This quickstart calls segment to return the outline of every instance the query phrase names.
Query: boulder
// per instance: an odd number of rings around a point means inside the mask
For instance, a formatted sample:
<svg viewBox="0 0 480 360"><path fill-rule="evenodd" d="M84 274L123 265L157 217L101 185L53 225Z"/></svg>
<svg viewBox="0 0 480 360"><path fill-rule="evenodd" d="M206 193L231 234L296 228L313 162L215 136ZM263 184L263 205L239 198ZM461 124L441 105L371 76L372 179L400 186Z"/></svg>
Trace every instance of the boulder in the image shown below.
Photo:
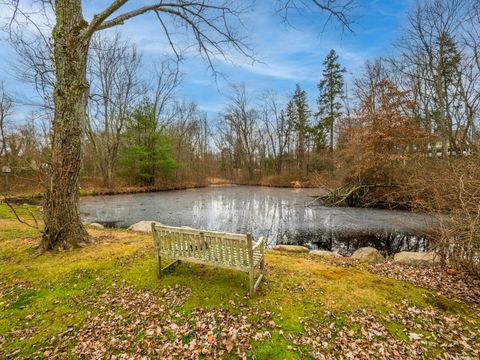
<svg viewBox="0 0 480 360"><path fill-rule="evenodd" d="M361 260L359 261L366 262L379 262L384 261L384 256L376 249L372 247L363 247L358 249L352 254L351 258Z"/></svg>
<svg viewBox="0 0 480 360"><path fill-rule="evenodd" d="M334 257L342 257L341 255L336 252L332 251L322 250L314 250L310 252L310 254L319 256Z"/></svg>
<svg viewBox="0 0 480 360"><path fill-rule="evenodd" d="M434 264L439 262L440 260L439 256L432 252L413 252L403 251L394 255L394 261L400 263L410 265L429 265Z"/></svg>
<svg viewBox="0 0 480 360"><path fill-rule="evenodd" d="M95 223L93 223L88 224L88 226L98 229L103 229L105 228L102 224L94 222Z"/></svg>
<svg viewBox="0 0 480 360"><path fill-rule="evenodd" d="M128 228L127 230L131 231L147 233L151 233L151 226L152 222L153 222L158 225L163 225L159 222L153 221L141 221L139 222L134 224L129 227Z"/></svg>
<svg viewBox="0 0 480 360"><path fill-rule="evenodd" d="M297 253L304 253L309 252L309 249L307 247L295 245L276 245L271 249L281 251Z"/></svg>

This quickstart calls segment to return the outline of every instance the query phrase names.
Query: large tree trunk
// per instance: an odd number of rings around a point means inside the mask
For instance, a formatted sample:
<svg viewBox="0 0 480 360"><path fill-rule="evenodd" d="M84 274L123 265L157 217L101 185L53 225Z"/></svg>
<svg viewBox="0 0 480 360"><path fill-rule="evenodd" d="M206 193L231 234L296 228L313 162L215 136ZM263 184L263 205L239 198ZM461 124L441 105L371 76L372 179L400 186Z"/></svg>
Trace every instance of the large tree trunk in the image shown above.
<svg viewBox="0 0 480 360"><path fill-rule="evenodd" d="M54 100L55 108L52 126L51 153L51 163L47 185L45 203L45 233L40 247L44 250L63 248L71 248L88 241L89 237L80 219L79 204L79 181L82 151L82 135L86 118L86 104L88 89L88 84L86 78L86 65L89 39L84 36L82 30L88 25L82 17L81 0L59 0L55 1L56 23L53 33L54 45L54 60L57 82L54 92Z"/></svg>

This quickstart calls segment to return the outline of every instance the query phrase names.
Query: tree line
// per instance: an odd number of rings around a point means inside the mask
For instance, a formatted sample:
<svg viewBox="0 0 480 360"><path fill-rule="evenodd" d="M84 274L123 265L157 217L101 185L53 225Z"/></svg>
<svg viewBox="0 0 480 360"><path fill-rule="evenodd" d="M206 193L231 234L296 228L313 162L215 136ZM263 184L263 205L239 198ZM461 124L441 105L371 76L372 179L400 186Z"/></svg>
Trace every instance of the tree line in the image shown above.
<svg viewBox="0 0 480 360"><path fill-rule="evenodd" d="M165 59L153 65L153 81L143 81L140 69L145 66L139 51L133 45L117 34L113 36L93 36L87 69L87 77L90 85L85 130L82 140L84 155L82 162L82 180L107 188L124 185L159 186L172 182L205 184L211 176L241 182L259 182L264 176L283 175L288 179L307 179L310 174L323 169L324 165L311 155L328 147L333 152L334 122L342 114L340 101L343 97L343 73L334 50L327 56L324 78L319 84L318 113L311 111L306 92L297 84L291 96L282 96L270 90L260 95L249 93L244 84L232 86L228 101L219 115L208 122L206 113L200 111L197 104L175 94L182 81L182 76L174 62ZM1 117L2 164L11 166L19 176L27 179L34 174L42 172L42 164L48 166L49 159L50 137L48 125L34 120L49 113L32 114L22 126L8 121L12 116L13 102L7 91L2 88L3 95ZM334 82L328 81L333 71Z"/></svg>
<svg viewBox="0 0 480 360"><path fill-rule="evenodd" d="M208 177L219 177L235 181L257 183L272 176L286 184L293 180L309 181L320 176L365 184L393 185L396 172L401 172L409 161L465 156L477 153L479 144L480 64L478 35L479 11L477 2L430 0L421 3L409 13L409 22L395 46L398 55L388 58L379 58L367 61L362 72L349 81L352 91L347 91L345 77L347 71L333 48L326 57L319 78L317 94L309 94L297 83L288 96L271 90L261 94L249 92L244 83L232 86L227 102L217 118L209 120L196 104L175 94L183 78L175 62L163 59L149 67L151 78L148 82L141 78L146 67L137 48L117 33L110 36L99 33L92 37L86 69L89 86L85 124L82 141L85 154L81 160L83 177L108 188L120 184L154 186L170 181L206 183ZM48 125L40 126L34 124L35 113L21 125L9 124L14 108L12 97L2 84L0 91L0 134L2 163L19 168L27 177L48 162L52 130ZM47 106L41 116L51 119L52 99L47 97ZM26 63L31 65L33 54L24 52ZM43 88L56 85L52 81L42 81Z"/></svg>

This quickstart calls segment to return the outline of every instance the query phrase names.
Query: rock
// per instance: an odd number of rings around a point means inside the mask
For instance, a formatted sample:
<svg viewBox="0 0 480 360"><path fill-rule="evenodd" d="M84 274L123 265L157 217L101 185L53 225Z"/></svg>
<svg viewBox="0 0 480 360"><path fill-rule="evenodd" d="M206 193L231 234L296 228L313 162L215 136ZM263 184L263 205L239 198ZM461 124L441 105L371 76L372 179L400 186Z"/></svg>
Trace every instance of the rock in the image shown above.
<svg viewBox="0 0 480 360"><path fill-rule="evenodd" d="M394 261L400 263L411 265L429 265L437 263L440 261L440 257L435 254L436 253L430 252L414 252L402 251L394 255Z"/></svg>
<svg viewBox="0 0 480 360"><path fill-rule="evenodd" d="M102 224L96 223L95 222L93 223L88 224L88 226L98 229L103 229L105 228Z"/></svg>
<svg viewBox="0 0 480 360"><path fill-rule="evenodd" d="M352 254L351 258L361 260L359 261L368 262L379 262L384 261L384 256L376 249L372 247L363 247L358 249Z"/></svg>
<svg viewBox="0 0 480 360"><path fill-rule="evenodd" d="M141 221L139 222L134 224L130 226L127 230L132 231L138 232L151 233L151 223L153 222L158 225L163 225L159 222L153 221Z"/></svg>
<svg viewBox="0 0 480 360"><path fill-rule="evenodd" d="M309 250L307 247L295 245L275 245L274 247L273 245L273 250L277 250L281 251L298 253L309 252Z"/></svg>
<svg viewBox="0 0 480 360"><path fill-rule="evenodd" d="M310 252L310 254L320 256L337 257L342 257L341 255L336 252L332 251L320 250L314 250Z"/></svg>

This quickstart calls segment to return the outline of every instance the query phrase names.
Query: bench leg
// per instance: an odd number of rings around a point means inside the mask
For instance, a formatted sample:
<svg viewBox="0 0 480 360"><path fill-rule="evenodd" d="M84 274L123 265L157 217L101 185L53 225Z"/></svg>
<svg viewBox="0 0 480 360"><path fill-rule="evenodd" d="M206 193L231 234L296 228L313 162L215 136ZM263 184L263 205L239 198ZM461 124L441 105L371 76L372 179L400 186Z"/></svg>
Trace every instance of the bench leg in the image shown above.
<svg viewBox="0 0 480 360"><path fill-rule="evenodd" d="M250 297L254 297L253 296L257 290L261 282L265 275L265 259L263 258L260 263L259 275L257 279L255 281L254 273L254 269L249 272L250 278Z"/></svg>
<svg viewBox="0 0 480 360"><path fill-rule="evenodd" d="M159 252L156 252L156 256L157 270L157 278L161 278L162 269L161 264L161 256L157 253Z"/></svg>
<svg viewBox="0 0 480 360"><path fill-rule="evenodd" d="M254 285L254 293L256 292L261 282L265 275L265 261L263 258L260 264L260 268L259 275Z"/></svg>
<svg viewBox="0 0 480 360"><path fill-rule="evenodd" d="M254 269L254 268L252 267L249 272L249 291L250 297L252 297L254 296L255 288Z"/></svg>

